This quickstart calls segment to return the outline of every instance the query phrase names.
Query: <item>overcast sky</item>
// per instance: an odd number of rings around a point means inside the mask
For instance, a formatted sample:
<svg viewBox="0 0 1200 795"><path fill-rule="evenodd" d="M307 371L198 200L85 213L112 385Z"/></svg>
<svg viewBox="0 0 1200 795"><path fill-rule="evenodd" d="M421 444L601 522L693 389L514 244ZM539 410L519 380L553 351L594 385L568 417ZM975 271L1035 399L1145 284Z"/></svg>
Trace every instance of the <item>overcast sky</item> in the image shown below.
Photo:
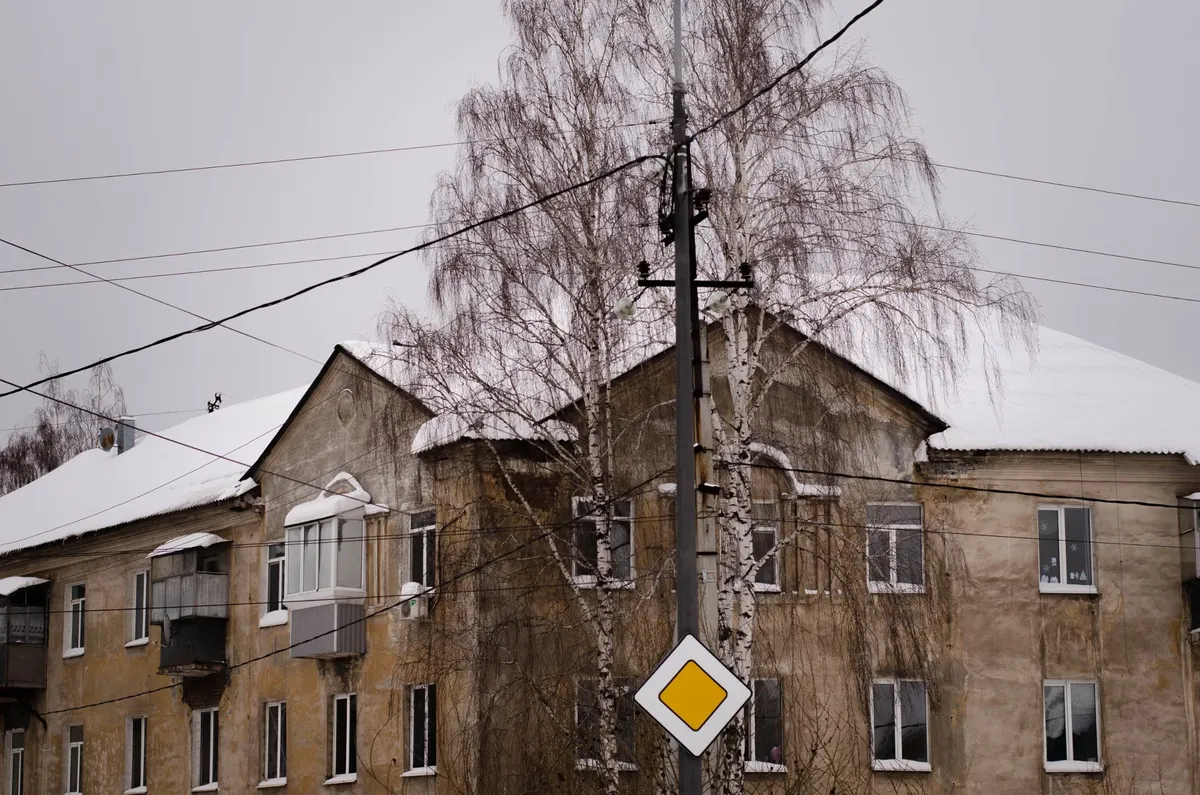
<svg viewBox="0 0 1200 795"><path fill-rule="evenodd" d="M371 2L41 3L0 0L0 183L175 168L454 141L453 106L467 87L492 80L508 35L495 0L424 3ZM1197 148L1200 4L1178 0L1009 0L889 0L854 32L910 96L915 126L937 161L957 166L1200 202L1200 153ZM156 255L423 224L434 176L453 163L453 146L359 157L187 173L0 188L0 236L69 263ZM388 295L419 305L425 289L421 263L415 256L247 318L237 327L300 353L303 358L218 328L118 362L114 369L144 427L163 429L200 409L219 390L229 404L305 383L338 340L374 337L376 316ZM1200 266L1200 210L945 170L945 210L981 233ZM22 383L35 379L41 352L66 369L196 324L195 318L103 283L0 291L0 377ZM1043 323L1200 380L1192 339L1200 314L1197 304L1026 280L1042 307ZM1200 299L1200 272L979 238L986 267L1036 276ZM225 315L366 262L359 259L132 281L127 285L204 316ZM413 243L414 230L89 266L107 278L390 251ZM84 279L61 268L0 275L0 288ZM20 395L0 400L0 427L19 425L35 401ZM0 247L0 271L46 265L28 254ZM836 0L836 13L847 18L865 2Z"/></svg>

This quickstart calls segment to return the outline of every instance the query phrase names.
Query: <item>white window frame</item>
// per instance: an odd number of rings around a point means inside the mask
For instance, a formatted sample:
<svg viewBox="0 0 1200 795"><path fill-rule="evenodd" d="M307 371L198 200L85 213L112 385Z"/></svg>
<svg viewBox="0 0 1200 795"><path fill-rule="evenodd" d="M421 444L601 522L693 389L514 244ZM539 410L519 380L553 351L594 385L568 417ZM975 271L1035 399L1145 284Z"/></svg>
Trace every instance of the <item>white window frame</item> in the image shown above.
<svg viewBox="0 0 1200 795"><path fill-rule="evenodd" d="M192 710L192 792L217 791L219 784L220 751L219 709L215 707ZM207 715L210 723L210 759L201 759L201 726ZM202 772L211 774L213 780L201 784Z"/></svg>
<svg viewBox="0 0 1200 795"><path fill-rule="evenodd" d="M287 624L289 619L289 612L286 605L287 593L286 589L287 581L287 544L285 535L284 539L270 542L266 545L265 552L266 558L262 583L263 605L259 623L260 628L279 626ZM273 610L269 598L271 581L274 576L279 579L279 606ZM284 550L280 556L272 556L272 548L277 546ZM279 571L277 575L272 575L272 567L277 567Z"/></svg>
<svg viewBox="0 0 1200 795"><path fill-rule="evenodd" d="M873 525L867 522L866 573L869 594L922 594L926 592L925 551L925 534L924 530L925 512L923 503L915 501L890 501L888 502L870 502L867 506L892 507L918 507L921 511L921 521L919 525L896 523ZM922 584L898 583L898 557L897 530L916 530L920 531L921 547L921 562ZM889 582L875 581L871 579L870 535L871 531L887 531L890 537L889 556Z"/></svg>
<svg viewBox="0 0 1200 795"><path fill-rule="evenodd" d="M82 795L83 783L83 771L82 767L85 737L82 724L73 724L66 726L64 734L65 753L64 778L64 790L67 795ZM71 728L79 727L82 739L76 742L72 741L70 736ZM78 784L78 788L72 788L73 779ZM77 762L78 770L74 769Z"/></svg>
<svg viewBox="0 0 1200 795"><path fill-rule="evenodd" d="M148 721L147 716L131 716L126 719L126 750L125 754L126 762L124 795L140 795L147 792L147 765ZM134 758L134 726L140 722L141 732L140 758Z"/></svg>
<svg viewBox="0 0 1200 795"><path fill-rule="evenodd" d="M129 641L124 645L128 648L147 645L149 641L150 611L150 597L151 593L149 569L139 569L132 572L132 588L129 633ZM142 608L137 608L137 602L140 593L142 600Z"/></svg>
<svg viewBox="0 0 1200 795"><path fill-rule="evenodd" d="M577 522L584 521L599 522L604 518L595 513L580 514L579 504L592 501L582 497L572 497L571 545L572 551L570 564L572 579L577 587L592 588L597 586L598 576L594 574L578 574L580 562L578 551ZM623 499L610 502L613 507L621 503L628 504L628 518L613 518L606 520L611 523L619 521L627 521L629 528L629 577L610 577L609 587L615 589L634 589L636 585L635 523L634 503L632 499Z"/></svg>
<svg viewBox="0 0 1200 795"><path fill-rule="evenodd" d="M436 682L410 685L408 699L408 745L405 756L407 770L401 775L405 777L433 776L437 773L436 758L437 754L436 739L437 705ZM425 722L419 729L424 740L425 756L420 760L415 759L415 744L414 739L417 735L415 701L418 690L425 692ZM428 764L430 756L429 727L431 720L434 725L434 742L432 746L434 764ZM430 714L428 692L433 687L435 692L433 715ZM419 761L425 764L415 764Z"/></svg>
<svg viewBox="0 0 1200 795"><path fill-rule="evenodd" d="M263 759L262 780L257 788L281 787L287 784L287 759L286 754L287 740L286 701L272 701L264 703L263 716ZM277 713L276 723L278 727L275 748L271 747L269 731L272 710ZM269 776L273 754L277 775Z"/></svg>
<svg viewBox="0 0 1200 795"><path fill-rule="evenodd" d="M1103 771L1103 758L1100 692L1100 684L1097 680L1071 679L1069 680L1044 680L1042 684L1043 705L1041 722L1043 739L1043 758L1045 773L1091 773ZM1101 761L1094 762L1073 760L1073 742L1070 686L1076 684L1093 685L1095 696L1095 717L1097 741L1097 755ZM1047 761L1048 747L1045 722L1046 708L1045 691L1046 687L1064 687L1064 729L1067 745L1068 760L1052 762Z"/></svg>
<svg viewBox="0 0 1200 795"><path fill-rule="evenodd" d="M577 733L579 729L580 719L579 711L582 689L581 685L583 681L596 682L596 677L576 677L575 694L573 709L573 718ZM587 757L580 757L576 755L574 762L576 771L597 771L601 769L601 763L599 759ZM619 760L614 760L614 765L619 772L633 772L639 769L636 763ZM626 685L627 694L631 700L636 690L631 678ZM619 700L622 694L618 693L617 720L616 729L619 735L620 727L620 709ZM634 707L635 735L636 740L636 707ZM617 677L619 681L626 677ZM632 749L634 752L636 757L636 749ZM575 754L579 753L577 748Z"/></svg>
<svg viewBox="0 0 1200 795"><path fill-rule="evenodd" d="M410 524L407 540L407 555L404 561L409 571L401 573L401 583L421 580L412 580L412 571L415 561L414 548L416 537L422 535L422 577L430 579L430 583L421 582L428 590L424 593L431 594L437 583L437 516L435 508L412 512L409 518ZM413 521L426 514L433 514L433 522L428 524L412 525Z"/></svg>
<svg viewBox="0 0 1200 795"><path fill-rule="evenodd" d="M753 538L755 533L771 532L774 539L768 554L773 550L774 583L761 583L757 581L757 574L752 584L754 591L764 593L781 593L781 570L778 546L780 537L780 525L782 521L782 500L753 500L753 504L773 504L777 506L778 515L774 526L760 523L756 520L752 521L751 536L751 544L753 550ZM754 564L758 563L757 557Z"/></svg>
<svg viewBox="0 0 1200 795"><path fill-rule="evenodd" d="M284 579L285 585L284 604L327 599L355 598L362 599L366 597L366 557L367 541L365 516L359 515L347 515L343 514L301 524L285 527L285 568ZM359 579L360 587L338 585L339 560L338 539L341 523L357 522L361 528L360 544ZM311 528L318 534L315 543L317 553L314 574L314 587L306 590L304 586L304 552L308 542L304 541L305 532ZM291 586L287 574L293 555L300 555L298 591L288 593ZM330 585L322 586L320 582L321 561L324 554L330 555ZM322 543L320 536L321 527L330 521L333 525L333 543ZM300 542L289 539L293 530L300 531Z"/></svg>
<svg viewBox="0 0 1200 795"><path fill-rule="evenodd" d="M75 582L65 585L64 600L66 607L64 611L63 658L82 656L85 652L86 636L86 582ZM81 642L79 646L74 645L76 637L76 608L77 604L79 608L79 637ZM76 599L72 599L72 592L75 587L84 587L83 597Z"/></svg>
<svg viewBox="0 0 1200 795"><path fill-rule="evenodd" d="M1035 513L1035 532L1038 539L1037 575L1040 593L1077 594L1098 594L1097 581L1097 571L1095 555L1095 536L1092 510L1090 506L1078 505L1047 504L1037 506ZM1088 541L1091 577L1091 583L1087 585L1072 584L1067 582L1053 583L1041 583L1040 528L1038 522L1038 514L1043 511L1056 511L1058 515L1058 529L1060 577L1066 574L1066 543L1065 509L1083 509L1087 517Z"/></svg>
<svg viewBox="0 0 1200 795"><path fill-rule="evenodd" d="M782 680L777 677L759 677L751 681L751 696L746 706L745 752L753 755L756 732L754 711L755 707L755 685L761 681L774 681L779 682L780 693L781 727L786 727L786 717L783 713L783 695ZM744 770L748 773L787 773L786 763L782 762L778 763L764 762L752 759L744 759Z"/></svg>
<svg viewBox="0 0 1200 795"><path fill-rule="evenodd" d="M932 745L930 735L930 719L931 715L929 707L928 684L922 680L907 678L896 678L882 677L873 679L870 700L871 763L874 770L882 772L931 772ZM923 689L926 735L926 756L929 761L922 762L902 758L902 700L900 696L900 683L919 683ZM874 684L888 684L893 686L893 719L894 743L896 758L889 760L876 759L874 739L875 713Z"/></svg>
<svg viewBox="0 0 1200 795"><path fill-rule="evenodd" d="M331 776L323 783L327 785L357 782L357 730L351 730L351 716L357 717L357 693L336 694L333 699L333 721L329 728L330 734L330 766ZM343 749L337 748L337 726L338 714L341 709L346 709L347 747ZM337 773L339 761L344 765L345 769L342 773ZM349 770L351 761L354 763L354 773ZM345 757L339 760L339 756Z"/></svg>
<svg viewBox="0 0 1200 795"><path fill-rule="evenodd" d="M12 729L5 732L6 784L5 792L9 795L24 795L25 771L24 767L26 734L24 729ZM21 748L15 747L15 740L19 735L21 739ZM16 787L14 787L14 774L16 778Z"/></svg>

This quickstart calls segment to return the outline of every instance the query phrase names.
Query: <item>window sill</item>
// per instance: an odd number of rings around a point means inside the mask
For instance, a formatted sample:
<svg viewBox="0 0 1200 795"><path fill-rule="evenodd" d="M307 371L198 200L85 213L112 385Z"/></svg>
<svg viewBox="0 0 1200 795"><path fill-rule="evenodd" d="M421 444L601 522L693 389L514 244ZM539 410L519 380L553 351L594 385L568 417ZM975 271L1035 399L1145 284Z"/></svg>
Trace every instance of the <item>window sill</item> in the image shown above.
<svg viewBox="0 0 1200 795"><path fill-rule="evenodd" d="M1098 589L1094 586L1064 584L1058 583L1039 583L1039 590L1041 593L1054 594L1070 594L1093 595L1098 594Z"/></svg>
<svg viewBox="0 0 1200 795"><path fill-rule="evenodd" d="M1045 762L1045 773L1098 773L1103 772L1103 767L1101 763L1097 762L1062 761L1058 762Z"/></svg>
<svg viewBox="0 0 1200 795"><path fill-rule="evenodd" d="M600 760L592 759L575 759L575 771L598 771L602 768ZM638 770L638 766L634 763L618 761L616 763L617 770L621 772L634 772Z"/></svg>
<svg viewBox="0 0 1200 795"><path fill-rule="evenodd" d="M147 792L147 786L141 786L139 787L125 790L123 795L145 795Z"/></svg>
<svg viewBox="0 0 1200 795"><path fill-rule="evenodd" d="M288 623L289 617L289 611L285 609L281 609L266 613L261 617L258 624L260 628L264 628L284 625Z"/></svg>
<svg viewBox="0 0 1200 795"><path fill-rule="evenodd" d="M365 589L338 586L287 595L283 598L285 608L296 609L342 601L351 602L364 602L367 595Z"/></svg>
<svg viewBox="0 0 1200 795"><path fill-rule="evenodd" d="M911 584L907 583L894 583L872 582L868 581L868 591L873 594L924 594L926 589L924 585Z"/></svg>
<svg viewBox="0 0 1200 795"><path fill-rule="evenodd" d="M437 771L436 766L429 766L427 767L413 768L401 774L401 778L410 778L435 776Z"/></svg>
<svg viewBox="0 0 1200 795"><path fill-rule="evenodd" d="M778 584L762 583L755 582L753 585L753 590L758 593L781 593L781 589Z"/></svg>
<svg viewBox="0 0 1200 795"><path fill-rule="evenodd" d="M324 781L323 785L328 786L332 785L349 784L357 782L358 778L356 773L334 776Z"/></svg>
<svg viewBox="0 0 1200 795"><path fill-rule="evenodd" d="M282 787L286 786L287 782L287 778L279 778L266 780L259 783L256 788L261 790L266 789Z"/></svg>
<svg viewBox="0 0 1200 795"><path fill-rule="evenodd" d="M872 760L872 766L875 771L882 772L931 772L932 768L930 762L921 762L905 760Z"/></svg>
<svg viewBox="0 0 1200 795"><path fill-rule="evenodd" d="M787 774L787 767L783 764L766 762L751 760L747 760L744 764L744 772L749 773Z"/></svg>
<svg viewBox="0 0 1200 795"><path fill-rule="evenodd" d="M149 645L149 637L145 637L129 641L123 645L126 648L134 648ZM139 791L145 791L143 787Z"/></svg>
<svg viewBox="0 0 1200 795"><path fill-rule="evenodd" d="M85 648L79 648L77 649L68 649L63 651L62 656L64 659L78 657L83 656L85 652Z"/></svg>
<svg viewBox="0 0 1200 795"><path fill-rule="evenodd" d="M214 792L218 790L219 784L215 781L214 783L196 786L191 789L192 793L201 792Z"/></svg>

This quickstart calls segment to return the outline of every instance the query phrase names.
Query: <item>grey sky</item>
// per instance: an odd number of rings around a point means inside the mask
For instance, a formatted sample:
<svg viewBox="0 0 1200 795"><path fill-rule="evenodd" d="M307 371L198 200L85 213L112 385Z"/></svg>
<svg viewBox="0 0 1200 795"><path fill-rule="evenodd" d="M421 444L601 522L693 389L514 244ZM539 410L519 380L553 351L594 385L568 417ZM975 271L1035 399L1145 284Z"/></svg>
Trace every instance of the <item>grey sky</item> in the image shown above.
<svg viewBox="0 0 1200 795"><path fill-rule="evenodd" d="M496 0L420 4L390 2L145 4L35 3L0 0L0 183L454 141L453 104L468 86L491 79L507 37ZM1200 199L1194 80L1200 60L1192 39L1200 24L1200 5L1185 2L890 0L855 31L910 96L914 121L936 159L956 165L1196 201ZM425 223L433 177L453 162L453 147L314 162L54 185L0 188L0 236L72 263ZM945 212L981 232L1200 265L1200 210L946 171ZM0 376L23 383L34 379L41 350L67 368L195 324L192 318L99 282L93 285L0 292ZM202 407L216 390L235 402L301 384L317 371L312 362L218 329L119 362L114 368L136 414ZM1042 306L1046 324L1199 379L1188 332L1200 313L1197 305L1026 281ZM376 316L388 294L418 304L425 288L420 261L415 256L248 318L238 327L322 361L338 340L373 336ZM1200 298L1200 272L980 240L987 268ZM129 286L202 314L227 314L368 261L363 259L131 282ZM92 267L107 277L393 250L412 243L415 232L392 233ZM0 286L70 281L83 277L61 269L0 276ZM18 424L34 403L24 395L0 401L0 428ZM46 264L20 252L0 249L0 270ZM146 417L145 427L164 428L188 415ZM837 0L837 13L848 17L864 3Z"/></svg>

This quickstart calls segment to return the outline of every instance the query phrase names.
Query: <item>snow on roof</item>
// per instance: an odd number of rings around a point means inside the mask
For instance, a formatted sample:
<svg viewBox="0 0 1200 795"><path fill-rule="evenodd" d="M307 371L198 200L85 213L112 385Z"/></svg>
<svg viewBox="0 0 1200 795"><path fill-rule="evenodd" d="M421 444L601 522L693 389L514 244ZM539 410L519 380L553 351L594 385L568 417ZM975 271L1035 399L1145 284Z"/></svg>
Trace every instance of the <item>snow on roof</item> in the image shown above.
<svg viewBox="0 0 1200 795"><path fill-rule="evenodd" d="M227 543L228 540L214 534L205 532L196 532L175 538L159 546L146 557L151 558L173 554L190 549L206 548L216 544Z"/></svg>
<svg viewBox="0 0 1200 795"><path fill-rule="evenodd" d="M990 450L1097 451L1135 453L1183 454L1192 465L1200 461L1200 426L1195 419L1200 400L1200 384L1069 334L1040 327L1038 351L1032 357L1021 347L994 350L1001 379L997 390L990 389L979 338L972 341L972 358L952 395L939 399L913 396L949 424L947 431L930 437L930 447L952 450Z"/></svg>
<svg viewBox="0 0 1200 795"><path fill-rule="evenodd" d="M313 499L296 505L285 515L284 526L292 526L312 522L360 509L364 510L364 515L371 515L389 512L387 506L371 503L371 496L354 477L344 471L335 476L321 493ZM332 488L339 483L346 483L351 487L345 494L331 493Z"/></svg>
<svg viewBox="0 0 1200 795"><path fill-rule="evenodd" d="M338 346L355 359L390 383L404 390L423 402L430 398L431 387L424 382L419 373L405 363L392 346L377 342L352 340L340 342Z"/></svg>
<svg viewBox="0 0 1200 795"><path fill-rule="evenodd" d="M255 484L241 479L306 392L304 387L233 405L193 418L162 432L165 439L147 435L125 453L95 449L85 451L39 479L0 498L0 555L136 520L229 499L249 491ZM173 442L179 442L208 452L202 452ZM233 460L217 459L211 452Z"/></svg>
<svg viewBox="0 0 1200 795"><path fill-rule="evenodd" d="M489 415L472 422L458 415L444 414L433 418L422 424L414 436L411 447L412 454L417 455L462 439L513 440L551 440L563 442L574 442L577 437L576 429L568 423L557 420L548 420L535 425L522 417Z"/></svg>
<svg viewBox="0 0 1200 795"><path fill-rule="evenodd" d="M48 580L36 577L18 576L12 576L0 579L0 596L8 596L17 591L28 587L45 584Z"/></svg>

